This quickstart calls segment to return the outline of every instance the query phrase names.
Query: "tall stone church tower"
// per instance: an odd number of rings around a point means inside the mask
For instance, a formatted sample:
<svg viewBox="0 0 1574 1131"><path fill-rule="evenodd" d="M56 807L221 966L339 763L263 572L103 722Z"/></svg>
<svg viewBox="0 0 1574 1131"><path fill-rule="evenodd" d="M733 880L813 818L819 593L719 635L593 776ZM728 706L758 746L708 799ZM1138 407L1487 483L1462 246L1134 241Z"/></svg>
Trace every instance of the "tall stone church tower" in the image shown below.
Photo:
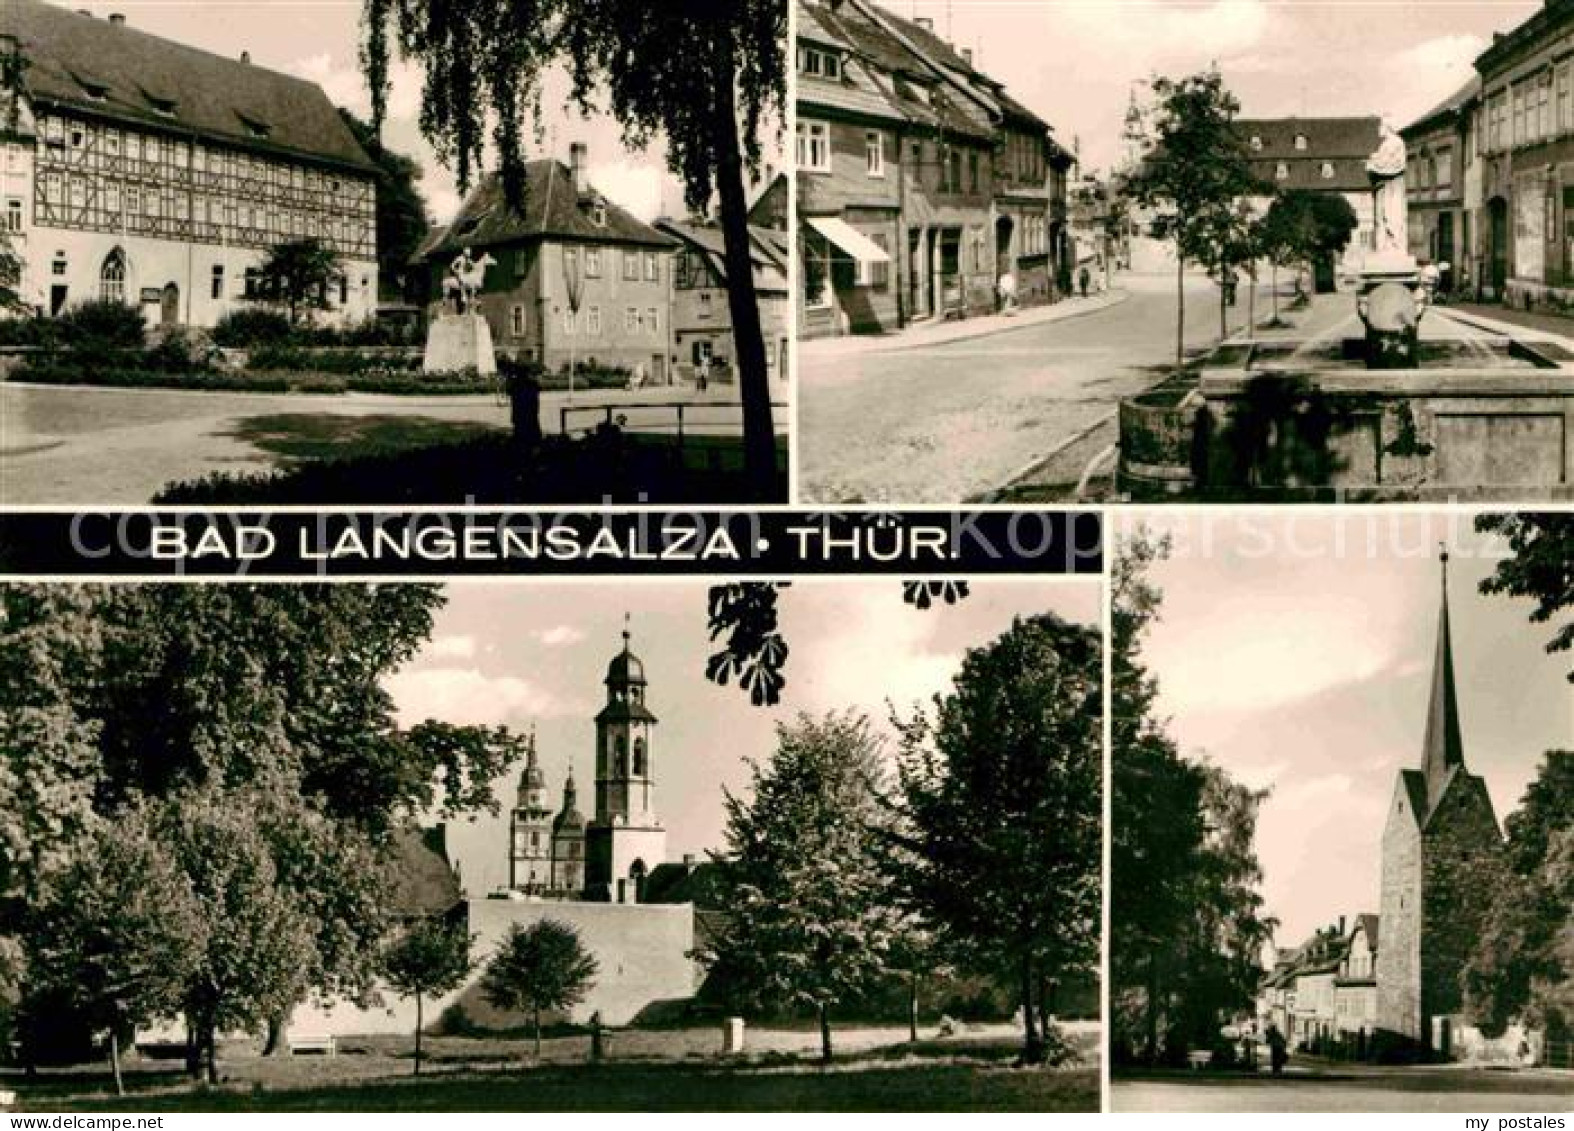
<svg viewBox="0 0 1574 1131"><path fill-rule="evenodd" d="M1446 1053L1445 1026L1439 1021L1462 1008L1460 977L1482 925L1498 875L1505 865L1503 840L1485 782L1466 768L1453 670L1451 633L1447 599L1447 553L1442 554L1442 596L1433 673L1420 768L1399 771L1382 840L1381 941L1376 968L1378 1029Z"/></svg>
<svg viewBox="0 0 1574 1131"><path fill-rule="evenodd" d="M586 831L586 899L626 903L639 902L646 875L665 860L665 832L654 809L655 771L651 732L658 721L646 705L646 678L643 664L630 650L630 631L625 624L623 650L610 662L605 679L606 703L596 717L596 747L595 814Z"/></svg>
<svg viewBox="0 0 1574 1131"><path fill-rule="evenodd" d="M576 898L583 892L585 884L585 820L577 808L577 790L571 769L566 778L562 808L554 819L552 829L552 885L554 890L569 898Z"/></svg>
<svg viewBox="0 0 1574 1131"><path fill-rule="evenodd" d="M552 885L552 812L547 802L545 778L538 761L535 735L533 729L527 744L527 762L519 780L516 804L511 814L510 861L510 889L538 893L547 891Z"/></svg>

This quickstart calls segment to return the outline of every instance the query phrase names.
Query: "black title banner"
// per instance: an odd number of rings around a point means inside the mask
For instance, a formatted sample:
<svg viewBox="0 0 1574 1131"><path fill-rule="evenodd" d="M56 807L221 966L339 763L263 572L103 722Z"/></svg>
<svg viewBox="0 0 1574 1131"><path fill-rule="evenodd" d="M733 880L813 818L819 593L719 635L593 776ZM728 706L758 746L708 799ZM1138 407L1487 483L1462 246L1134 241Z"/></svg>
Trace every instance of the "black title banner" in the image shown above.
<svg viewBox="0 0 1574 1131"><path fill-rule="evenodd" d="M855 573L951 576L1002 574L1099 574L1103 567L1103 531L1099 513L1025 510L954 511L542 511L470 510L445 512L371 511L173 511L12 512L0 515L0 573L12 576L289 578L528 575L778 575Z"/></svg>

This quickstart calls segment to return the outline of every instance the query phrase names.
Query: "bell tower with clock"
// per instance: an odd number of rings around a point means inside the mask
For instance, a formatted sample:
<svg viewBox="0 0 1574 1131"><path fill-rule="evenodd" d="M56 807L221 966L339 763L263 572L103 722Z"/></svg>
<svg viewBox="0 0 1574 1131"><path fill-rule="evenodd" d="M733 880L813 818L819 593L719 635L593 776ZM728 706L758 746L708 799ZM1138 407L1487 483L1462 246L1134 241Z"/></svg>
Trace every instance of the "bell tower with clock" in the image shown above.
<svg viewBox="0 0 1574 1131"><path fill-rule="evenodd" d="M535 733L533 729L527 741L527 762L519 780L516 804L511 814L510 873L509 887L516 891L539 894L548 891L552 885L552 810L548 803L545 778L538 761Z"/></svg>

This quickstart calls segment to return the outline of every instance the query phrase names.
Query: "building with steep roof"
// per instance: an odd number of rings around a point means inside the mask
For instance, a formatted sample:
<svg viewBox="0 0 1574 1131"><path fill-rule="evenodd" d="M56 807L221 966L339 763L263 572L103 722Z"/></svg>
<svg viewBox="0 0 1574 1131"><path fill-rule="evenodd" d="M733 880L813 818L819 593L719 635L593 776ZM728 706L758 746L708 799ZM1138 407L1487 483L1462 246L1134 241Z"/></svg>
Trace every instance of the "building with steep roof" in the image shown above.
<svg viewBox="0 0 1574 1131"><path fill-rule="evenodd" d="M519 205L508 204L501 175L488 175L469 193L452 222L430 233L412 258L426 269L428 302L435 308L442 300L441 282L454 258L465 248L491 257L476 306L487 321L498 352L560 371L574 361L643 370L648 380L660 384L671 380L670 260L677 243L602 194L588 179L586 146L574 142L567 165L554 159L526 162Z"/></svg>
<svg viewBox="0 0 1574 1131"><path fill-rule="evenodd" d="M1420 767L1399 770L1383 834L1380 907L1382 939L1375 966L1377 1028L1446 1055L1450 1048L1446 1019L1459 1011L1462 1000L1460 979L1489 907L1479 893L1491 890L1504 862L1504 842L1485 781L1467 769L1453 670L1452 643L1447 597L1447 554L1442 555L1442 587L1436 649Z"/></svg>
<svg viewBox="0 0 1574 1131"><path fill-rule="evenodd" d="M577 807L577 791L573 773L570 769L565 780L562 807L553 820L551 838L551 857L552 890L563 893L578 893L583 891L585 882L584 865L586 820Z"/></svg>
<svg viewBox="0 0 1574 1131"><path fill-rule="evenodd" d="M894 330L916 319L983 313L995 309L1007 275L1020 302L1048 301L1069 242L1065 237L1065 178L1072 156L1054 142L1046 123L975 66L970 52L949 45L926 20L908 20L866 0L799 0L797 7L797 153L802 281L798 333L803 337Z"/></svg>
<svg viewBox="0 0 1574 1131"><path fill-rule="evenodd" d="M1255 178L1276 194L1294 190L1341 195L1352 207L1358 224L1339 264L1320 264L1319 289L1332 289L1336 276L1350 276L1360 271L1365 253L1375 248L1375 214L1373 186L1366 170L1366 161L1377 151L1383 136L1381 119L1375 116L1334 117L1240 118L1234 121L1235 130L1246 146Z"/></svg>
<svg viewBox="0 0 1574 1131"><path fill-rule="evenodd" d="M48 315L85 300L108 299L139 307L150 324L208 326L245 299L269 248L288 241L315 237L340 255L342 274L327 296L333 321L358 321L375 313L377 291L375 167L318 85L252 64L247 56L227 58L142 32L117 14L102 20L37 0L8 0L0 9L0 54L19 54L22 64L16 121L1 127L0 198L7 235L23 263L22 297Z"/></svg>
<svg viewBox="0 0 1574 1131"><path fill-rule="evenodd" d="M729 303L724 237L719 224L705 221L681 221L663 219L656 222L655 229L672 238L679 245L672 264L672 330L676 373L691 378L704 366L709 380L732 381L736 373L736 351ZM773 380L786 380L789 374L790 311L789 306L789 247L785 231L751 225L749 229L754 286L758 299L769 374Z"/></svg>

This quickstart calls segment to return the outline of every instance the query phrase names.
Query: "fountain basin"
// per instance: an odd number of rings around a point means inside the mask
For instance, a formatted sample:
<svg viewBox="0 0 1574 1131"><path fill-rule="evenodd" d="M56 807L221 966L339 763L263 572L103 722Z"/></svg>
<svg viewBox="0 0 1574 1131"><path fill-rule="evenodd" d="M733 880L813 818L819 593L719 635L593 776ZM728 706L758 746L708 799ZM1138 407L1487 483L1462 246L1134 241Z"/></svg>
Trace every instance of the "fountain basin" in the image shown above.
<svg viewBox="0 0 1574 1131"><path fill-rule="evenodd" d="M1498 336L1421 340L1414 369L1370 369L1364 338L1226 343L1210 356L1190 390L1159 390L1122 403L1119 491L1135 500L1172 498L1391 501L1434 499L1574 500L1574 354L1553 343Z"/></svg>

